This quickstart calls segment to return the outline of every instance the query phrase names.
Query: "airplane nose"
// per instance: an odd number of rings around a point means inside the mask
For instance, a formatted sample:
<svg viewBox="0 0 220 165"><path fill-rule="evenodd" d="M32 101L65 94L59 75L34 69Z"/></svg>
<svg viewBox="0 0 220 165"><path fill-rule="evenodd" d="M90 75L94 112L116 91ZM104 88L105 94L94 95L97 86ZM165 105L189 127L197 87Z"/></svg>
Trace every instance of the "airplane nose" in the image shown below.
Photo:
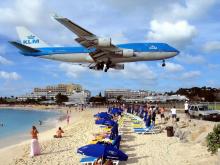
<svg viewBox="0 0 220 165"><path fill-rule="evenodd" d="M175 55L173 56L176 56L181 52L177 50L173 52L175 52Z"/></svg>

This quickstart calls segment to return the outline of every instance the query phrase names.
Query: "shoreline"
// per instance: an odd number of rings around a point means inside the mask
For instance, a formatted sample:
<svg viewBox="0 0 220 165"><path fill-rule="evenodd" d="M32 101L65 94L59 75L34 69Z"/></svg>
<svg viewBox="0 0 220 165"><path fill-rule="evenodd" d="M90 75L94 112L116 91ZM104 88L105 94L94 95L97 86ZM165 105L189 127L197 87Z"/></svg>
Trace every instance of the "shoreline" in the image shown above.
<svg viewBox="0 0 220 165"><path fill-rule="evenodd" d="M72 138L67 135L69 131L73 128L78 130L77 125L81 125L81 123L83 120L83 116L88 116L87 113L93 114L93 112L101 111L99 110L101 109L84 110L83 112L79 112L77 109L76 111L72 109L72 113L70 115L70 122L68 126L65 120L57 123L56 127L39 133L39 142L42 149L41 151L42 153L41 155L33 158L29 158L31 137L30 138L29 140L26 140L14 145L6 147L0 149L0 160L6 164L4 165L11 164L26 164L24 163L18 163L18 161L21 161L21 158L24 157L29 160L36 159L40 158L38 157L43 157L43 156L48 153L45 153L48 148L48 143L49 143L61 140L65 140L68 138ZM64 131L64 135L62 139L57 139L53 138L53 135L56 134L57 127L61 127ZM89 125L91 126L95 126L94 121L91 122L94 123ZM91 139L92 134L90 133L89 139ZM53 145L49 145L49 148L55 146ZM78 140L79 142L81 139L81 135ZM72 150L73 153L76 150ZM82 127L80 126L80 128L84 128ZM66 109L65 109L63 110L68 110ZM92 117L92 115L89 116Z"/></svg>
<svg viewBox="0 0 220 165"><path fill-rule="evenodd" d="M13 107L9 106L11 107L0 107L0 112L3 108L5 111L5 109L26 111L30 111L43 112L48 111L46 112L56 113L60 113L58 116L50 117L42 122L45 124L41 125L36 125L40 131L40 132L44 133L52 129L55 129L59 123L61 123L65 120L66 112L62 109L56 110L58 109L36 109L29 107ZM19 144L27 141L30 137L29 132L18 132L12 135L7 135L6 137L0 138L1 139L0 146L0 150L4 150L6 148L15 146ZM30 128L31 130L31 125ZM19 139L16 139L17 138Z"/></svg>

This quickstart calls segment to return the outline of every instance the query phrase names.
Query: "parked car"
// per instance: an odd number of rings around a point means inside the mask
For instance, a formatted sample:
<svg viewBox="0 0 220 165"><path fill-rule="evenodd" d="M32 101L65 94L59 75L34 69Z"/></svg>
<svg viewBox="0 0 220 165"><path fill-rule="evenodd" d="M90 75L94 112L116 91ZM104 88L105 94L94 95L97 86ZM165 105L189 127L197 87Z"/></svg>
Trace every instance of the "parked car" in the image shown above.
<svg viewBox="0 0 220 165"><path fill-rule="evenodd" d="M218 110L212 110L208 108L208 105L200 104L192 104L191 106L190 104L189 110L189 114L191 118L199 118L201 120L205 120L220 121L220 111Z"/></svg>

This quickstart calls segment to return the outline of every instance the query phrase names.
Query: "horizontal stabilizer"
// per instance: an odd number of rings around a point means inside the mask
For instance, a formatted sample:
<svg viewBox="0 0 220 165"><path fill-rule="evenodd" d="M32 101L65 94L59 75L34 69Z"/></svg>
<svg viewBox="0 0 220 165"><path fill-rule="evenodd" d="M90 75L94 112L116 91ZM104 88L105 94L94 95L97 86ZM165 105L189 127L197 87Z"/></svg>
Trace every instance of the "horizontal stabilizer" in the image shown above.
<svg viewBox="0 0 220 165"><path fill-rule="evenodd" d="M13 41L10 41L11 44L20 50L25 53L33 53L40 52L40 50L26 46L17 42Z"/></svg>

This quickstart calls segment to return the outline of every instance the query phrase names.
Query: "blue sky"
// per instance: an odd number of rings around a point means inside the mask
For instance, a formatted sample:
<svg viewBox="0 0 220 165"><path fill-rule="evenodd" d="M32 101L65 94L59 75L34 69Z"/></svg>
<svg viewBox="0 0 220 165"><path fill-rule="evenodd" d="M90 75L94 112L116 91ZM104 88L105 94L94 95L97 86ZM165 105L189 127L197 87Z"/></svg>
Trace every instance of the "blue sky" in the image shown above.
<svg viewBox="0 0 220 165"><path fill-rule="evenodd" d="M187 0L183 1L163 0L119 0L92 0L77 1L69 0L64 1L42 0L6 0L0 4L0 94L1 96L20 95L31 91L33 87L42 87L53 84L62 83L79 83L85 88L90 90L95 94L107 88L119 88L142 89L157 91L166 91L175 90L181 87L204 86L220 87L220 79L219 75L220 69L220 24L219 20L220 16L220 2L217 0ZM15 26L26 26L50 45L55 46L75 46L78 44L73 40L76 36L50 17L54 13L67 17L78 24L99 36L112 37L113 43L140 42L166 42L175 47L181 51L180 55L172 59L167 60L167 68L161 68L161 61L130 63L125 65L125 70L121 71L117 71L111 70L107 73L92 71L86 68L66 63L59 62L30 57L25 57L17 53L17 50L8 43L9 40L19 40L15 30Z"/></svg>

